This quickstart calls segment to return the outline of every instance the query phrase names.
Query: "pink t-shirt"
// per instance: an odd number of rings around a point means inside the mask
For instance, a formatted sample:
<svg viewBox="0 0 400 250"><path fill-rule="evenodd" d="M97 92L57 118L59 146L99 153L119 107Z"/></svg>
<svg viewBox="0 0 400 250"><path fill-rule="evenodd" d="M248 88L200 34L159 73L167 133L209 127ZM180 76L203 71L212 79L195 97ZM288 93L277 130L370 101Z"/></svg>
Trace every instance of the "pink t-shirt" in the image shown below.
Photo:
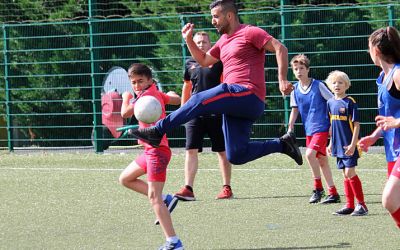
<svg viewBox="0 0 400 250"><path fill-rule="evenodd" d="M223 34L214 46L210 49L209 53L214 57L222 61L223 65L223 78L225 83L231 84L235 83L244 85L260 98L264 102L266 92L265 81L264 62L265 64L265 51L263 47L272 37L272 36L262 29L254 26L242 24L234 34L231 35Z"/></svg>
<svg viewBox="0 0 400 250"><path fill-rule="evenodd" d="M169 101L170 97L164 93L158 90L155 84L153 84L138 98L149 95L154 97L160 102L162 109L162 113L159 119L159 120L164 118L166 117L165 106ZM166 135L164 135L160 144L160 147L164 146L168 147L168 141ZM147 124L139 121L139 127L142 128L153 126L154 126L157 121L151 124ZM142 145L146 148L144 149L151 148L153 147L147 143L140 140L137 141Z"/></svg>

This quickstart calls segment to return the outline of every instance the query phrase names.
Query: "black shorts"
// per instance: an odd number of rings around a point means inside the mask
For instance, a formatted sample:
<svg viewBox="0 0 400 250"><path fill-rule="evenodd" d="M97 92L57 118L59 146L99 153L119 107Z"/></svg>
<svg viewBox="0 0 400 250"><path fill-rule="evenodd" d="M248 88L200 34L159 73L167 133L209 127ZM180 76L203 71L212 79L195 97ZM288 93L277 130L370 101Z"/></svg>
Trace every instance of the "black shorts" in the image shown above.
<svg viewBox="0 0 400 250"><path fill-rule="evenodd" d="M225 146L224 137L222 129L222 115L208 115L195 118L191 120L185 124L186 134L186 150L193 149L197 149L202 152L203 145L203 141L206 134L207 134L211 141L211 148L213 152L221 152L225 151Z"/></svg>

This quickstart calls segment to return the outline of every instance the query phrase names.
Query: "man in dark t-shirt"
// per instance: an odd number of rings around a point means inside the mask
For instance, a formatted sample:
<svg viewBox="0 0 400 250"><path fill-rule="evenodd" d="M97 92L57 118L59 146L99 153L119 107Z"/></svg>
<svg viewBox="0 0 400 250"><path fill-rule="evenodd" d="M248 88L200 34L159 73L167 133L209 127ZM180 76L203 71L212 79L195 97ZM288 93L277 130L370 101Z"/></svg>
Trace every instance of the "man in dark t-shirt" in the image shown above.
<svg viewBox="0 0 400 250"><path fill-rule="evenodd" d="M232 198L233 194L230 186L231 174L231 165L227 159L225 151L224 135L222 129L222 115L218 114L209 114L197 117L185 123L186 135L185 176L185 185L179 192L175 194L179 199L189 201L195 200L193 189L194 180L198 167L198 152L202 152L203 142L206 133L211 141L212 146L211 150L217 153L221 172L223 180L223 188L216 198L223 199ZM183 105L191 96L203 91L214 87L220 84L223 68L221 61L209 67L202 67L191 57L186 61L185 68L181 104ZM206 32L197 32L194 37L197 46L204 51L208 51L211 47L210 39Z"/></svg>

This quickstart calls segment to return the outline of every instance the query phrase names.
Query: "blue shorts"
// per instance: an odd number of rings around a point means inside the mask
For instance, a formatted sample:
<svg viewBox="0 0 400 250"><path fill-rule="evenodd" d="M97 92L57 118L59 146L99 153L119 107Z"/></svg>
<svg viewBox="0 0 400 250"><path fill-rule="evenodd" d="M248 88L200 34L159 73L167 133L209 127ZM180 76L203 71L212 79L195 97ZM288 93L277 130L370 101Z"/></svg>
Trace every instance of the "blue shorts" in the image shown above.
<svg viewBox="0 0 400 250"><path fill-rule="evenodd" d="M358 157L345 158L341 158L337 157L337 168L339 169L352 168L356 166L357 166Z"/></svg>

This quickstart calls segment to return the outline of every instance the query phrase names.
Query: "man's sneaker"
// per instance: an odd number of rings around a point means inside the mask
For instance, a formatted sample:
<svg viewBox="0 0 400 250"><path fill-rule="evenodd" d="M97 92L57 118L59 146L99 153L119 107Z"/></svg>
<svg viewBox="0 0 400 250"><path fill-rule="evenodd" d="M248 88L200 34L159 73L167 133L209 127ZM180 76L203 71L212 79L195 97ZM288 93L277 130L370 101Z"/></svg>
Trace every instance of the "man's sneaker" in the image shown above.
<svg viewBox="0 0 400 250"><path fill-rule="evenodd" d="M172 213L172 212L176 206L178 202L178 198L169 194L168 193L165 197L164 202L167 207L169 212ZM155 225L159 225L160 224L158 218L155 222Z"/></svg>
<svg viewBox="0 0 400 250"><path fill-rule="evenodd" d="M166 242L164 245L159 248L159 250L184 250L184 248L181 241L179 240L175 243L174 243L167 241Z"/></svg>
<svg viewBox="0 0 400 250"><path fill-rule="evenodd" d="M341 199L340 201L340 197L337 193L337 195L329 195L320 203L323 204L339 203L340 203Z"/></svg>
<svg viewBox="0 0 400 250"><path fill-rule="evenodd" d="M340 209L335 212L331 213L334 215L342 216L344 215L348 215L352 214L354 210L353 208L344 207Z"/></svg>
<svg viewBox="0 0 400 250"><path fill-rule="evenodd" d="M298 165L302 165L303 164L303 160L302 155L296 141L296 137L294 133L292 132L288 133L287 133L281 137L280 136L280 141L283 142L283 148L282 153L283 153L289 156L293 159L295 160Z"/></svg>
<svg viewBox="0 0 400 250"><path fill-rule="evenodd" d="M230 186L224 185L221 191L217 196L216 199L229 199L233 198L233 194Z"/></svg>
<svg viewBox="0 0 400 250"><path fill-rule="evenodd" d="M311 197L310 198L309 203L316 203L320 202L322 198L325 194L324 190L313 190L313 193Z"/></svg>
<svg viewBox="0 0 400 250"><path fill-rule="evenodd" d="M183 187L182 187L180 191L176 193L175 192L175 196L180 200L185 201L194 201L195 199L194 193L189 189L185 186Z"/></svg>
<svg viewBox="0 0 400 250"><path fill-rule="evenodd" d="M360 204L357 204L354 210L351 214L351 216L364 216L368 214L368 209L364 206Z"/></svg>
<svg viewBox="0 0 400 250"><path fill-rule="evenodd" d="M163 135L161 135L158 131L155 126L151 126L153 127L142 128L132 129L129 130L128 134L133 136L138 139L139 139L149 144L154 147L159 147L159 145L161 142Z"/></svg>

